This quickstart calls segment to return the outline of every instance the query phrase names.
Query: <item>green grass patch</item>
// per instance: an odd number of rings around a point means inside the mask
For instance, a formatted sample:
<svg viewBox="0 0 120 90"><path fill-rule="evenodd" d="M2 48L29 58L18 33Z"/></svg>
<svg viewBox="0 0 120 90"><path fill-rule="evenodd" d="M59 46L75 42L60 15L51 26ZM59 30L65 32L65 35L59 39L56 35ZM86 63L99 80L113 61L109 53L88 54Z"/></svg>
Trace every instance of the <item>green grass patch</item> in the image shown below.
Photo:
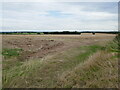
<svg viewBox="0 0 120 90"><path fill-rule="evenodd" d="M85 50L85 52L83 53L81 53L75 57L73 58L81 62L84 61L91 55L99 50L103 50L105 48L102 46L96 45L92 45L90 46L84 46L79 48L79 50Z"/></svg>
<svg viewBox="0 0 120 90"><path fill-rule="evenodd" d="M115 52L120 53L120 35L117 35L114 39L113 41L109 42L106 46L106 50L113 52Z"/></svg>
<svg viewBox="0 0 120 90"><path fill-rule="evenodd" d="M19 56L22 50L22 49L17 48L13 49L6 49L8 48L2 50L2 55L6 58L16 57Z"/></svg>

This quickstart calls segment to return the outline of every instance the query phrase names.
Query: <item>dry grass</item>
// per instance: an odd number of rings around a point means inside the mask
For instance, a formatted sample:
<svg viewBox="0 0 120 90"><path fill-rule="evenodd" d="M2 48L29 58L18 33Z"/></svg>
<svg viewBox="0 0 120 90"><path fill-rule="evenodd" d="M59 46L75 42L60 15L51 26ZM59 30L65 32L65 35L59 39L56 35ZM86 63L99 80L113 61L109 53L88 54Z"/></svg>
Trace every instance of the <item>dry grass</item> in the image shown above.
<svg viewBox="0 0 120 90"><path fill-rule="evenodd" d="M80 63L81 63L90 55L91 55L101 48L101 46L93 45L91 46L87 46L76 48L76 47L64 52L57 54L52 57L47 57L40 59L29 60L24 62L19 61L11 60L4 61L4 65L3 77L3 83L4 87L56 87L56 82L60 79L58 79L61 74L62 73L70 70L75 67ZM12 63L14 63L15 62L14 66ZM12 68L11 66L12 64ZM7 69L8 68L10 69Z"/></svg>
<svg viewBox="0 0 120 90"><path fill-rule="evenodd" d="M34 42L34 40L45 39L54 39L59 41L59 40L65 43L64 47L57 49L59 51L45 55L45 57L41 58L31 59L22 61L18 60L17 56L9 59L4 59L3 64L3 87L6 88L34 88L49 88L60 87L68 88L79 87L83 88L100 87L100 88L105 87L117 87L118 79L117 73L118 71L118 66L116 54L115 52L107 51L103 49L103 47L106 41L112 40L114 36L107 36L105 40L101 40L106 37L101 37L100 35L94 36L63 36L65 35L60 36L54 35L55 36L50 35L46 36L43 35L39 36L26 35L21 36L17 35L12 37L10 36L6 38L4 36L4 40L9 40L13 41L13 38L17 40L18 41L23 39L27 37L30 37ZM50 38L48 37L51 36ZM98 43L100 42L101 44Z"/></svg>
<svg viewBox="0 0 120 90"><path fill-rule="evenodd" d="M81 63L73 69L73 70L62 73L62 75L60 77L58 82L57 83L57 87L76 88L118 88L118 61L117 59L113 59L114 53L109 53L105 51L98 51L98 52L91 56L90 56L88 60L87 60L83 63Z"/></svg>

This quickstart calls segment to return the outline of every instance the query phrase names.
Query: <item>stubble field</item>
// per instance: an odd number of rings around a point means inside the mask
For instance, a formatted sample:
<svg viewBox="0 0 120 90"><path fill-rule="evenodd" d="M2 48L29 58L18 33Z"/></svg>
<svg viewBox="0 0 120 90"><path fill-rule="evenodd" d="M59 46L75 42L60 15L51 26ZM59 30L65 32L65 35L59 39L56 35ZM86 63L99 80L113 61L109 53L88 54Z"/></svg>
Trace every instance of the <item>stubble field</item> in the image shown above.
<svg viewBox="0 0 120 90"><path fill-rule="evenodd" d="M2 44L3 76L3 87L10 87L14 88L15 87L20 88L18 87L25 88L47 88L45 87L52 88L57 87L70 88L77 87L88 88L93 87L91 88L102 87L111 87L113 88L118 87L118 78L117 73L118 68L117 66L118 60L116 56L116 52L111 52L106 50L105 48L107 47L108 43L112 41L115 37L117 35L111 34L94 34L96 35L88 34L83 34L81 35L2 35Z"/></svg>

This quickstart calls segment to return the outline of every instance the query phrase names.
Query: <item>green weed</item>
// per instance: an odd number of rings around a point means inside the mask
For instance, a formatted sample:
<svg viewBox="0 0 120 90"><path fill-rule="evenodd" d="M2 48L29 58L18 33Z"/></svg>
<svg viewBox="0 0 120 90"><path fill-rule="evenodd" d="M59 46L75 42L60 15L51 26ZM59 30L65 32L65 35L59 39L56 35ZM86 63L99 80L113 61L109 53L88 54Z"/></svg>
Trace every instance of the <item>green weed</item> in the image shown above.
<svg viewBox="0 0 120 90"><path fill-rule="evenodd" d="M17 48L13 49L6 49L8 48L2 50L2 55L6 57L7 58L15 57L19 56L22 50L22 49Z"/></svg>

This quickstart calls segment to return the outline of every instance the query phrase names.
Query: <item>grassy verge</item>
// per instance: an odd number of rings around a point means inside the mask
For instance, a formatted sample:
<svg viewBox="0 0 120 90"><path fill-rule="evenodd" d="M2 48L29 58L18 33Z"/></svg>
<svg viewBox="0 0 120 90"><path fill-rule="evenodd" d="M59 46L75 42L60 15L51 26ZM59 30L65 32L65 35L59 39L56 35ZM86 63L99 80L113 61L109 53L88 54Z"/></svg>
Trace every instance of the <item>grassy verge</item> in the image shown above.
<svg viewBox="0 0 120 90"><path fill-rule="evenodd" d="M98 51L98 52L94 54L94 55L90 57L83 63L79 64L74 68L70 71L69 71L62 73L62 74L57 83L57 86L55 87L71 88L106 88L104 87L111 88L118 88L118 70L117 59L114 58L113 60L112 56L114 55L104 51Z"/></svg>
<svg viewBox="0 0 120 90"><path fill-rule="evenodd" d="M78 64L76 67L69 71L63 72L58 81L56 87L71 88L106 88L104 87L111 88L118 88L118 83L119 85L118 78L118 54L120 51L118 47L119 47L119 43L120 37L117 36L114 40L109 43L103 48L95 53L91 56L84 61L86 62Z"/></svg>
<svg viewBox="0 0 120 90"><path fill-rule="evenodd" d="M84 46L79 48L79 50L87 50L85 51L87 52L81 53L77 56L73 59L81 60L80 61L82 62L83 61L91 55L99 50L105 49L104 48L104 47L97 45L93 45L89 46Z"/></svg>
<svg viewBox="0 0 120 90"><path fill-rule="evenodd" d="M21 62L16 58L19 57L23 50L19 48L11 49L6 48L2 50L2 54L4 58L3 63L3 70L7 70L12 68L10 67L19 66L21 65Z"/></svg>
<svg viewBox="0 0 120 90"><path fill-rule="evenodd" d="M74 48L72 49L59 54L51 58L48 59L50 60L31 60L23 62L22 63L17 61L16 62L13 60L4 61L4 65L9 66L9 67L4 67L3 74L3 86L6 87L39 87L55 87L56 85L56 83L61 72L62 74L65 70L66 71L70 70L75 67L80 63L82 62L87 58L98 50L99 50L103 47L97 45L93 45L91 46L86 46L78 48ZM14 67L10 67L12 65L8 65L14 63L15 63ZM7 69L8 68L10 69Z"/></svg>
<svg viewBox="0 0 120 90"><path fill-rule="evenodd" d="M114 42L114 45L108 43L109 47L106 46L104 47L98 45L82 46L78 48L73 48L67 51L61 52L51 57L47 56L46 57L41 59L24 61L25 62L17 61L13 61L16 59L11 59L4 61L3 62L4 65L6 65L6 67L3 67L3 87L16 87L23 88L27 87L36 88L47 88L60 87L67 88L80 87L84 88L91 87L95 88L98 87L98 88L105 87L118 87L117 84L118 83L117 76L118 69L117 67L117 63L116 50L118 51L117 49L113 51L111 48L114 49L116 48L117 43ZM15 63L14 66L15 67L10 67L9 63ZM8 68L7 65L9 66L9 69L6 68ZM17 55L14 56L18 57ZM19 63L17 64L16 64L17 62Z"/></svg>
<svg viewBox="0 0 120 90"><path fill-rule="evenodd" d="M109 42L106 47L107 50L112 52L116 52L120 53L120 47L119 49L120 43L120 35L119 35L115 37L113 41Z"/></svg>

